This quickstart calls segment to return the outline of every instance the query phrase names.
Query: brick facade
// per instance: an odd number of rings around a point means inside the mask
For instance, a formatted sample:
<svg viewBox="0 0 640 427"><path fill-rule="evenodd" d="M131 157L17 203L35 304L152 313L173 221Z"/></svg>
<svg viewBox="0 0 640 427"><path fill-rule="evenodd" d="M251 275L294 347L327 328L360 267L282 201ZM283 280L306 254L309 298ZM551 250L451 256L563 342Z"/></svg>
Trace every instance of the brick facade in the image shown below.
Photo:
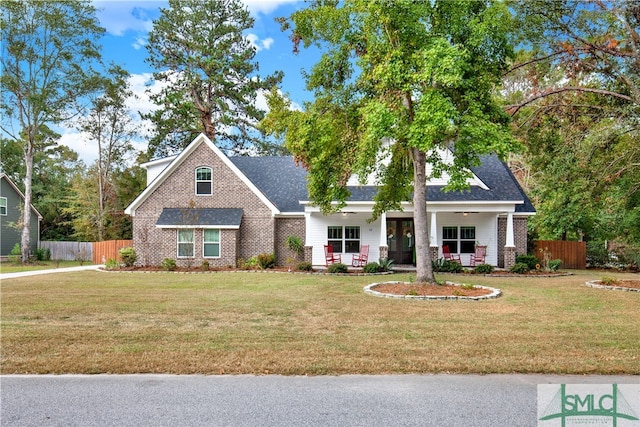
<svg viewBox="0 0 640 427"><path fill-rule="evenodd" d="M513 216L514 232L515 254L509 254L509 257L513 256L514 263L516 255L527 255L527 217L519 217ZM507 217L498 217L498 267L503 268L511 268L505 265L505 253L506 235Z"/></svg>
<svg viewBox="0 0 640 427"><path fill-rule="evenodd" d="M177 258L177 229L162 229L155 226L163 208L243 208L243 216L240 230L221 229L220 258L205 258L211 266L222 266L235 265L238 258L248 258L258 254L274 252L274 241L276 222L270 209L205 143L201 143L137 208L133 220L133 239L139 262L146 265L159 265L164 258L176 259L178 265L198 265L205 259L202 255L202 230L195 230L195 241L194 258L189 260ZM195 195L195 169L201 166L211 167L213 172L213 182L212 195Z"/></svg>
<svg viewBox="0 0 640 427"><path fill-rule="evenodd" d="M290 236L298 236L304 245L305 239L305 219L303 215L299 217L281 217L276 219L275 224L275 249L276 261L278 265L286 265L288 259L295 259L296 255L294 252L286 247L286 239ZM295 261L297 263L305 260L304 250L298 255Z"/></svg>

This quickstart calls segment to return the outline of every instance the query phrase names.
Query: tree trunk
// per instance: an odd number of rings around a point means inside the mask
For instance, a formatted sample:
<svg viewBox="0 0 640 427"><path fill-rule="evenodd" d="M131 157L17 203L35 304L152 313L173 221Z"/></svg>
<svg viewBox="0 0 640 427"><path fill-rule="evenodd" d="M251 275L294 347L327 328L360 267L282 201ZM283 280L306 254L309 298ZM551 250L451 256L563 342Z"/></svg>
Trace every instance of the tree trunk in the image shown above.
<svg viewBox="0 0 640 427"><path fill-rule="evenodd" d="M414 193L413 198L414 220L414 224L416 251L416 283L436 283L432 266L430 250L429 234L427 218L426 177L426 153L414 147L412 151L414 171Z"/></svg>
<svg viewBox="0 0 640 427"><path fill-rule="evenodd" d="M25 196L22 220L21 247L21 262L26 264L29 260L30 244L30 227L32 191L33 160L34 144L34 140L32 136L28 135L29 140L26 142L27 146L24 152L25 156L26 169L25 182Z"/></svg>

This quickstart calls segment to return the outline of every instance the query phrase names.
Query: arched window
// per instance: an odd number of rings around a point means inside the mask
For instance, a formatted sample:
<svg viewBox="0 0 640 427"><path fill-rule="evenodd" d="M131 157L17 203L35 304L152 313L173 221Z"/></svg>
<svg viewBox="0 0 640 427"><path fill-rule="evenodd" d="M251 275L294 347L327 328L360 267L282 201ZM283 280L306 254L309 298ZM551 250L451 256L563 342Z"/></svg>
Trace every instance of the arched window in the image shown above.
<svg viewBox="0 0 640 427"><path fill-rule="evenodd" d="M195 172L195 177L196 195L212 195L212 169L209 167L198 167Z"/></svg>

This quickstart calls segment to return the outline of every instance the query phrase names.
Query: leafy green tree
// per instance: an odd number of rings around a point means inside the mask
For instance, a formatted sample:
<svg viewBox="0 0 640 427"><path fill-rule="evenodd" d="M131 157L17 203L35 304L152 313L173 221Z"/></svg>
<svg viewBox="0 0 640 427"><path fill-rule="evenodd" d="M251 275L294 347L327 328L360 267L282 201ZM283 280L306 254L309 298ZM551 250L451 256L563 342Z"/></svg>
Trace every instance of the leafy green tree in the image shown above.
<svg viewBox="0 0 640 427"><path fill-rule="evenodd" d="M32 203L32 188L34 153L48 141L42 131L44 126L61 122L71 116L70 110L76 102L93 89L94 73L91 64L100 57L97 41L104 31L98 24L93 5L87 1L53 2L34 0L7 0L0 2L2 45L0 84L1 89L0 108L2 112L1 130L22 148L25 166L25 205ZM30 239L29 235L30 209L24 209L22 221L23 227L21 240L22 262L28 261Z"/></svg>
<svg viewBox="0 0 640 427"><path fill-rule="evenodd" d="M158 70L153 77L165 85L161 92L150 96L159 108L146 116L155 125L154 134L149 143L149 149L152 155L165 155L181 150L198 134L203 132L223 148L238 153L263 142L255 128L265 113L255 106L257 91L270 88L281 80L281 75L277 73L263 79L258 76L258 64L252 61L256 53L255 49L243 35L243 31L251 28L254 22L247 9L240 0L169 0L169 8L161 9L161 17L155 21L149 37L147 62Z"/></svg>
<svg viewBox="0 0 640 427"><path fill-rule="evenodd" d="M508 116L495 100L493 92L500 81L512 52L506 35L512 21L504 2L397 1L314 1L310 7L296 12L282 23L284 29L290 29L294 47L317 45L325 51L320 60L306 76L307 87L315 92L315 102L305 105L305 112L290 112L286 101L272 91L270 97L270 115L263 124L270 133L284 136L288 148L309 171L309 197L325 212L333 212L343 207L349 194L345 184L353 172L363 180L372 172L376 175L379 185L374 217L387 210L400 209L400 202L413 198L416 244L417 282L434 282L429 249L426 190L427 179L446 173L452 177L447 189L463 189L470 174L470 167L479 164L478 156L493 152L504 155L515 146L508 127ZM391 160L385 165L379 160L384 144L389 139L393 141L387 153ZM443 156L449 149L455 153L453 164L448 163ZM431 164L431 175L427 176L427 163Z"/></svg>
<svg viewBox="0 0 640 427"><path fill-rule="evenodd" d="M640 151L637 142L640 137L640 6L637 1L599 2L533 0L511 4L518 20L516 27L523 48L513 67L505 76L506 100L518 134L527 147L526 161L532 178L530 184L539 211L534 221L541 236L551 238L574 238L583 233L591 238L606 239L620 238L640 242L640 235L627 232L633 225L636 213L633 195L640 190Z"/></svg>
<svg viewBox="0 0 640 427"><path fill-rule="evenodd" d="M128 81L129 73L118 65L111 65L101 80L102 89L91 97L91 105L88 114L78 120L79 129L84 131L97 146L98 157L96 162L97 174L97 198L98 212L95 225L97 233L97 241L104 241L106 224L112 220L117 211L113 205L116 200L116 189L112 176L114 170L124 167L126 159L133 153L132 139L137 135L137 129L133 117L133 112L129 111L128 100L135 95L130 89Z"/></svg>

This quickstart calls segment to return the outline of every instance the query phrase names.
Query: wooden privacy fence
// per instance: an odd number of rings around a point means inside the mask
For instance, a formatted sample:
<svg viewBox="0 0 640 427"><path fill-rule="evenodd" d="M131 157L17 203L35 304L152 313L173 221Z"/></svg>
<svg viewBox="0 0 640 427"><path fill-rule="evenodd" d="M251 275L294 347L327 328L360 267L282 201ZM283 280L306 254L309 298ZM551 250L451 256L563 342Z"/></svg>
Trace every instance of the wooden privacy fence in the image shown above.
<svg viewBox="0 0 640 427"><path fill-rule="evenodd" d="M93 250L91 242L58 241L40 241L39 246L42 249L49 249L51 256L51 260L59 260L68 261L81 260L88 261L92 259Z"/></svg>
<svg viewBox="0 0 640 427"><path fill-rule="evenodd" d="M562 263L561 268L578 269L586 269L586 242L570 241L556 241L540 240L536 242L536 247L535 254L538 259L543 261L544 251L549 251L551 255L551 259L562 259Z"/></svg>
<svg viewBox="0 0 640 427"><path fill-rule="evenodd" d="M133 240L109 240L111 241L93 242L93 264L102 264L106 263L109 259L113 259L120 260L119 251L121 248L133 246Z"/></svg>

